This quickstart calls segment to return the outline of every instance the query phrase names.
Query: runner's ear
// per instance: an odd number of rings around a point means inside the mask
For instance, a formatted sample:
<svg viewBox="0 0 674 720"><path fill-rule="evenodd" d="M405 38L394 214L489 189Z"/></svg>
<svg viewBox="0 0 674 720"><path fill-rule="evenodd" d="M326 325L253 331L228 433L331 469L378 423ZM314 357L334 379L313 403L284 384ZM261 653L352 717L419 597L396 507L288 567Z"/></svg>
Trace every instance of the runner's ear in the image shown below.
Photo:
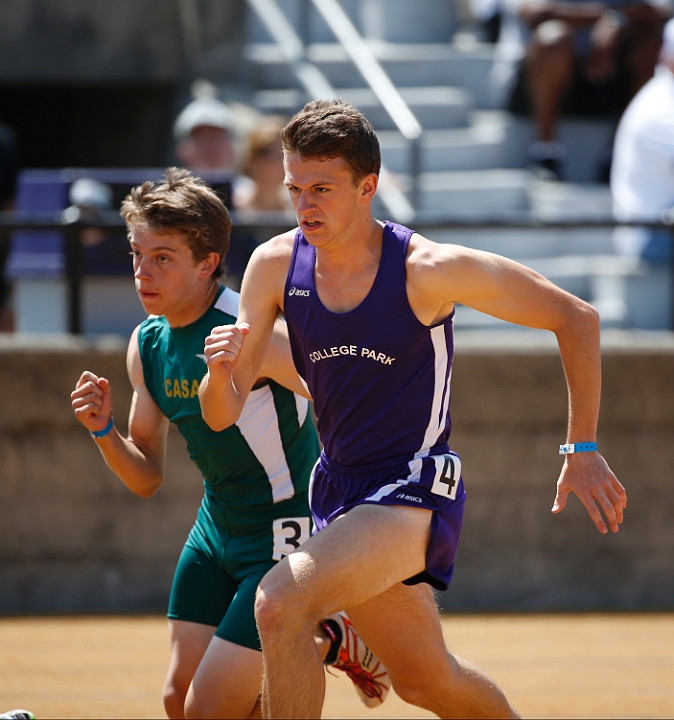
<svg viewBox="0 0 674 720"><path fill-rule="evenodd" d="M378 188L379 178L375 173L370 173L363 178L360 183L362 199L369 201L372 200Z"/></svg>
<svg viewBox="0 0 674 720"><path fill-rule="evenodd" d="M219 263L220 257L218 253L212 252L199 262L200 268L200 276L204 278L210 277L217 268Z"/></svg>

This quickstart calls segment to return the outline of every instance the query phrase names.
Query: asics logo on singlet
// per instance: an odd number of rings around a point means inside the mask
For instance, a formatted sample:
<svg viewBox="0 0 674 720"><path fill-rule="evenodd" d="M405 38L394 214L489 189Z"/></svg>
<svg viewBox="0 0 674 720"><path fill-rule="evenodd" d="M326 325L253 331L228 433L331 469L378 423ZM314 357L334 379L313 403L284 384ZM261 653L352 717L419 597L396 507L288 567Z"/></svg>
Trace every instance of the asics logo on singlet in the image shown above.
<svg viewBox="0 0 674 720"><path fill-rule="evenodd" d="M310 290L297 288L293 286L290 289L288 293L289 296L309 297L310 295Z"/></svg>

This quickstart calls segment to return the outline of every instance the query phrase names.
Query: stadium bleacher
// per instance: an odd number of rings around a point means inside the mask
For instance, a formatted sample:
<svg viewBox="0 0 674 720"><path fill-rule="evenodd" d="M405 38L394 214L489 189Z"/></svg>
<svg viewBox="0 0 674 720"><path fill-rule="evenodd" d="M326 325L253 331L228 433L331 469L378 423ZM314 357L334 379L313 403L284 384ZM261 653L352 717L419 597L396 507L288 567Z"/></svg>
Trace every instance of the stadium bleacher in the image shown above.
<svg viewBox="0 0 674 720"><path fill-rule="evenodd" d="M480 41L478 31L462 22L461 7L445 0L363 0L342 0L341 5L425 130L419 141L418 210L447 218L485 220L501 217L568 222L611 218L611 199L608 185L597 182L611 147L616 122L602 119L565 118L560 125L560 138L568 151L565 182L541 182L526 168L533 123L496 107L489 80L495 57L494 45ZM632 258L619 258L613 251L610 228L581 228L576 230L436 231L426 233L435 240L462 243L500 253L533 266L557 284L595 304L600 311L604 327L667 329L671 326L671 278L666 268L656 272ZM327 24L309 1L279 0L278 4L293 27L302 29L305 59L321 71L339 95L359 106L380 134L384 162L404 190L412 189L410 142L397 129ZM251 13L245 54L250 82L255 89L251 100L260 111L292 114L310 99L298 81L281 49L273 42L255 14ZM502 323L460 307L456 317L458 326L496 327Z"/></svg>

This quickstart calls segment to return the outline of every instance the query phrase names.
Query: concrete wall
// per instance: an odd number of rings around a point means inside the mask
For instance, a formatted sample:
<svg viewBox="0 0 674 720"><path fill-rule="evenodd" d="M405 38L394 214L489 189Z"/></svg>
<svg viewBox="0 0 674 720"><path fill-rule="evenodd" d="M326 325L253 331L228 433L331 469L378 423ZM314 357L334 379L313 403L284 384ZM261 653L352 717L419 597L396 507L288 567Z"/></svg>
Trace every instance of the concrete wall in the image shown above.
<svg viewBox="0 0 674 720"><path fill-rule="evenodd" d="M180 435L172 431L165 483L151 500L142 500L127 490L105 464L85 429L75 420L70 407L69 395L84 368L108 378L112 384L116 423L124 431L132 392L125 371L124 350L118 347L74 347L70 344L49 349L11 348L0 352L0 612L164 608L178 554L196 515L201 495L201 479L186 455Z"/></svg>
<svg viewBox="0 0 674 720"><path fill-rule="evenodd" d="M453 585L441 600L449 608L536 609L651 608L674 607L674 496L672 489L674 461L674 347L617 343L604 350L602 402L598 440L601 451L628 492L628 506L620 533L603 536L596 530L579 500L573 495L561 515L550 514L562 461L556 450L566 435L566 391L558 353L545 347L499 353L480 348L458 352L453 379L453 448L461 455L468 496L464 528Z"/></svg>
<svg viewBox="0 0 674 720"><path fill-rule="evenodd" d="M672 475L674 448L674 341L619 344L605 351L603 402L599 441L602 451L629 491L625 525L618 535L600 536L575 497L561 515L550 514L560 462L557 449L565 434L566 395L560 361L548 342L508 339L473 342L469 333L460 337L453 379L453 448L461 454L469 499L454 583L441 600L445 608L496 609L674 608L674 545ZM0 612L88 611L164 608L176 559L196 513L201 493L200 478L189 462L180 437L172 434L165 483L152 499L142 500L131 494L105 466L94 444L70 412L69 394L80 372L86 368L108 377L112 382L117 425L123 430L130 394L121 347L68 342L37 347L15 339L0 345Z"/></svg>

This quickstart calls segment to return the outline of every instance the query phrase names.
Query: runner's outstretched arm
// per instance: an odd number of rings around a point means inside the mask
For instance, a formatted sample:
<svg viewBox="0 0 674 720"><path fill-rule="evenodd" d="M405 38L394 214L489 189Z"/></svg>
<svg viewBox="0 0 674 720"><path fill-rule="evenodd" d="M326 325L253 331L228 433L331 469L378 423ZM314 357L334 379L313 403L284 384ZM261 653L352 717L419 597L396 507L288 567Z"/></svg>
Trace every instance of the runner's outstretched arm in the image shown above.
<svg viewBox="0 0 674 720"><path fill-rule="evenodd" d="M453 302L458 302L501 319L529 327L550 330L556 334L568 386L569 417L566 443L595 442L601 390L601 364L598 313L592 306L562 290L534 271L515 262L499 256L456 246L438 246L419 237L410 255L411 301L446 315ZM600 532L618 531L626 504L625 490L598 451L567 456L558 481L556 496L552 511L559 512L564 508L569 492L574 492L582 502ZM431 313L429 324L435 320Z"/></svg>
<svg viewBox="0 0 674 720"><path fill-rule="evenodd" d="M127 354L127 370L134 391L129 417L129 435L124 439L114 427L102 437L95 440L107 464L120 478L131 491L142 497L150 497L159 487L163 480L167 436L169 422L157 406L145 386L143 371L137 340L138 327L131 336ZM109 381L86 370L77 382L76 388L71 394L72 407L78 420L91 432L99 432L105 429L112 418L112 395Z"/></svg>

